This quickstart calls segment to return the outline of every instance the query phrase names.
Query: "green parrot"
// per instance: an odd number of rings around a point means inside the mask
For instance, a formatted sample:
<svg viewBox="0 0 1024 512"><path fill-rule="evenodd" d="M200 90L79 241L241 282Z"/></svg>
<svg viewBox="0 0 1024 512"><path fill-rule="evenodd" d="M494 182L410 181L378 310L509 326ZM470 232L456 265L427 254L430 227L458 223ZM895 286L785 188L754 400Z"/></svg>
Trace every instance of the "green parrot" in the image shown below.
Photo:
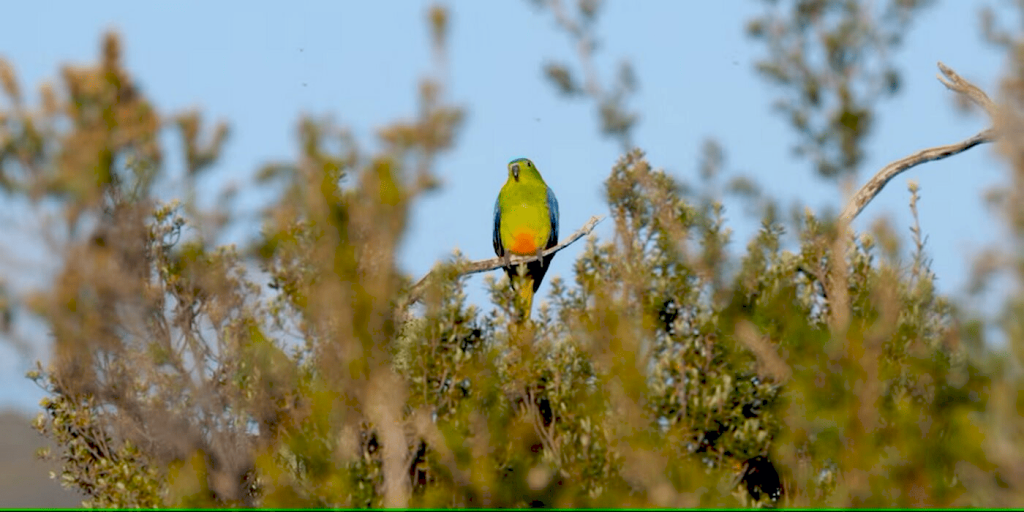
<svg viewBox="0 0 1024 512"><path fill-rule="evenodd" d="M508 163L508 178L495 201L493 243L496 255L504 259L506 272L518 292L525 318L529 318L534 293L537 291L554 255L549 255L540 260L527 263L524 275L526 282L517 284L519 273L518 266L514 269L509 261L510 254L525 256L541 254L545 249L557 246L559 214L557 201L553 192L546 184L534 164L527 158L517 158Z"/></svg>

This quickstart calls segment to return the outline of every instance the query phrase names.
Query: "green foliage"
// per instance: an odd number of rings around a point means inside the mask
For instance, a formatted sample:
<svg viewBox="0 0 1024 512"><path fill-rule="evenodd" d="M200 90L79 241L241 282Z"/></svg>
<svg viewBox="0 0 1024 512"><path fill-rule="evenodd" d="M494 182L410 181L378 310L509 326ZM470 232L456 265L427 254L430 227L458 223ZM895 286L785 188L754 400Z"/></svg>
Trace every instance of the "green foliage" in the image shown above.
<svg viewBox="0 0 1024 512"><path fill-rule="evenodd" d="M221 125L205 138L199 113L163 117L134 87L120 64L117 38L109 36L99 66L66 70L61 88L44 87L42 109L23 109L12 71L0 64L0 79L13 106L0 117L0 185L6 193L60 205L67 240L54 284L26 302L54 333L53 362L30 375L49 393L35 426L58 443L62 482L88 495L87 506L442 507L841 506L1006 505L1019 498L1020 376L1001 350L983 344L977 325L937 294L920 226L912 226L912 260L902 260L901 241L885 223L858 237L811 211L784 221L770 199L760 199L761 229L740 251L733 251L721 199L710 184L724 161L724 149L708 142L698 184L683 183L651 165L639 149L625 152L604 182L614 237L587 240L568 282L553 276L549 303L539 305L532 322L515 323L514 294L506 279L487 278L492 304L484 309L467 303L461 256L436 268L421 305L405 308L409 281L396 268L395 255L413 201L433 187L432 160L452 145L464 112L445 103L443 82L424 80L418 117L380 130L381 151L366 155L341 128L311 118L300 122L298 161L270 164L260 174L260 182L281 194L266 208L260 241L241 250L209 243L231 212L200 213L186 190L186 203L160 204L152 190L168 176L158 139L167 129L181 132L188 181L213 166L228 130ZM824 145L814 163L826 175L855 168L866 124L851 131L832 123L802 132ZM799 39L824 15L852 17L853 3L800 2L794 12ZM849 51L827 71L845 76L874 46L832 37L829 52ZM1018 298L1011 300L1006 331L1017 356L1022 341ZM439 56L446 41L447 12L437 8L428 16ZM890 34L866 20L841 19L840 33ZM598 4L582 1L579 16L588 31ZM901 29L918 4L896 1ZM754 202L757 186L748 180L731 187ZM814 79L813 72L793 78L782 65L776 73L783 83ZM630 121L607 130L627 145ZM871 101L851 100L842 108L871 111ZM595 87L587 94L600 104L610 98ZM916 216L917 187L911 186L911 208ZM578 90L567 74L563 88Z"/></svg>
<svg viewBox="0 0 1024 512"><path fill-rule="evenodd" d="M769 53L757 65L758 71L781 89L782 93L775 106L798 134L799 141L794 148L797 154L809 158L823 177L840 177L855 174L864 157L863 146L876 118L875 103L900 91L901 76L891 61L892 52L902 44L903 36L916 15L932 2L928 0L888 0L876 3L847 0L764 0L765 14L747 25L747 34L765 45Z"/></svg>
<svg viewBox="0 0 1024 512"><path fill-rule="evenodd" d="M629 96L636 92L639 85L631 64L627 59L620 62L613 82L608 86L602 84L593 62L593 55L602 43L595 32L601 4L598 0L579 0L573 13L566 12L559 0L532 0L536 5L550 9L559 27L574 41L580 63L580 71L575 73L567 63L550 62L544 66L544 74L564 97L589 97L595 101L602 135L615 138L624 152L633 148L632 131L639 119L639 114L629 109L626 104Z"/></svg>
<svg viewBox="0 0 1024 512"><path fill-rule="evenodd" d="M34 428L52 439L61 447L63 468L59 478L63 485L76 488L89 497L82 506L93 508L127 507L132 508L152 508L160 505L163 485L159 470L153 466L151 458L128 440L114 440L103 427L103 423L95 416L100 413L93 398L88 396L72 396L58 389L38 371L32 374L53 397L42 400L43 410L34 422ZM47 450L41 456L51 456Z"/></svg>

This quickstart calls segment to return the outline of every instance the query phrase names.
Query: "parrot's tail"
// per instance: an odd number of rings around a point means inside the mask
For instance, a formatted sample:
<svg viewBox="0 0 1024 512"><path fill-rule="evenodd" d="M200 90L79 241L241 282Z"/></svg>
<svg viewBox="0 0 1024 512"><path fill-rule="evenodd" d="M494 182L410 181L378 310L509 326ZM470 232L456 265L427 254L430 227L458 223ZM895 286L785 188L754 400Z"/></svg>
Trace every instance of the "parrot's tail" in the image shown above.
<svg viewBox="0 0 1024 512"><path fill-rule="evenodd" d="M520 286L517 287L517 308L521 313L520 321L524 321L530 319L532 307L532 302L534 295L534 289L532 280L524 279Z"/></svg>

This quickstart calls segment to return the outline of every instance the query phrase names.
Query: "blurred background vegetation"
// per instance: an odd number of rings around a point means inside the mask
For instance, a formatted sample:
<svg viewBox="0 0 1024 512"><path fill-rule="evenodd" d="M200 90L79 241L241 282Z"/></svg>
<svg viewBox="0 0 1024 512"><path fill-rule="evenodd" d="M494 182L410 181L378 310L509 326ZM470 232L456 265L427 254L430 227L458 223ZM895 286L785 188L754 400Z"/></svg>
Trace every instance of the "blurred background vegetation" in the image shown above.
<svg viewBox="0 0 1024 512"><path fill-rule="evenodd" d="M862 234L808 210L786 213L749 178L718 184L724 149L712 141L704 147L700 182L684 184L649 162L630 136L639 114L628 105L638 80L627 62L611 80L601 80L588 62L600 36L594 30L601 3L536 1L574 41L579 61L549 64L543 71L557 90L593 103L601 131L623 149L603 184L615 236L587 239L570 281L551 278L549 301L535 309L533 323L514 324L507 279L488 279L492 302L486 309L467 303L459 258L438 267L422 301L408 306L407 293L417 276L402 275L394 260L413 202L436 187L435 158L455 145L465 110L448 102L441 71L422 79L415 116L380 129L378 149L361 148L340 125L311 117L298 122L300 158L263 167L258 185L275 191L258 243L243 247L214 245L209 232L232 226L230 210L202 211L191 197L163 203L155 195L171 156L185 163L189 181L210 171L229 132L197 112L158 112L122 64L120 39L104 35L96 65L63 68L58 79L41 87L39 104L27 105L11 63L0 62L0 83L6 96L0 115L0 191L43 205L50 213L40 237L52 238L62 262L51 286L24 298L0 294L0 328L21 314L43 318L53 338L53 357L28 375L48 392L34 426L54 443L41 454L60 465L55 477L95 507L216 506L365 507L396 506L576 507L713 506L1014 506L1024 500L1024 378L1024 296L1018 282L1024 271L1024 131L1024 39L988 15L985 34L1010 57L999 91L989 91L1000 105L998 150L1010 169L992 221L1006 223L1011 250L994 257L978 276L1004 270L1018 283L1005 302L1000 345L989 342L980 322L937 293L922 229L880 222ZM865 140L882 99L900 91L900 72L888 59L927 1L887 0L877 9L855 1L766 1L764 15L747 25L751 42L765 49L758 69L778 94L778 110L798 135L798 152L821 176L848 188L861 170ZM761 229L734 257L720 194L740 196L761 217ZM449 12L439 5L428 12L437 71L443 67ZM181 135L181 147L165 147L159 137L170 130ZM916 214L918 189L911 183L909 209Z"/></svg>

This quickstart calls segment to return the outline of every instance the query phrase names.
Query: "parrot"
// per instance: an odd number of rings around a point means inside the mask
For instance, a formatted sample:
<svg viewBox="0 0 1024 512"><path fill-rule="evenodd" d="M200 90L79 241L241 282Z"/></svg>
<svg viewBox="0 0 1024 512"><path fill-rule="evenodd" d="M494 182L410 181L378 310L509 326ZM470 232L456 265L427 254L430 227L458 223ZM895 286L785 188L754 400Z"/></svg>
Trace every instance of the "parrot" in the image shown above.
<svg viewBox="0 0 1024 512"><path fill-rule="evenodd" d="M493 247L497 256L504 259L504 269L517 292L525 319L529 317L534 294L538 289L554 254L547 255L541 259L526 264L523 282L519 282L519 264L514 268L510 262L510 255L540 255L544 250L558 245L559 219L558 202L552 189L547 186L533 162L525 158L516 158L508 163L508 179L500 191L494 205Z"/></svg>

